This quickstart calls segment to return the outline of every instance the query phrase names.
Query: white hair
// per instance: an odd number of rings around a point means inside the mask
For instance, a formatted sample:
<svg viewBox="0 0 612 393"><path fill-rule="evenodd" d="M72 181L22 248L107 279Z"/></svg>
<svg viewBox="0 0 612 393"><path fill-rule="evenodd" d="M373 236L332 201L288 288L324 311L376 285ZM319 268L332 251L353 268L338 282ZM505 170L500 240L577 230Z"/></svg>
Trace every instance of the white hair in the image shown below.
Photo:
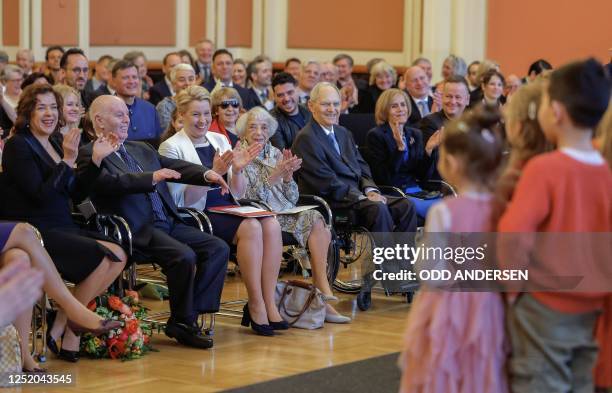
<svg viewBox="0 0 612 393"><path fill-rule="evenodd" d="M170 72L170 82L174 82L176 75L179 70L188 71L192 71L195 75L195 71L194 69L191 65L183 63L179 63L172 68Z"/></svg>
<svg viewBox="0 0 612 393"><path fill-rule="evenodd" d="M239 117L236 124L236 130L237 134L240 138L244 137L247 131L248 127L248 123L253 120L261 120L265 121L268 125L269 132L268 139L272 137L275 133L278 127L278 123L276 119L266 110L262 106L258 106L253 108Z"/></svg>

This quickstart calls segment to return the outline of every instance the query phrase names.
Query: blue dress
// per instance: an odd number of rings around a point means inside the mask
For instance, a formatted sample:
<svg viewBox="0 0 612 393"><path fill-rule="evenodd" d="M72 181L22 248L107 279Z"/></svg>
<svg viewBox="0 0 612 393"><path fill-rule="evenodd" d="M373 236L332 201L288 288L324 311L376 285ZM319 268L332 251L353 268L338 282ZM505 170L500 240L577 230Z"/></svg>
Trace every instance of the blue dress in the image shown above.
<svg viewBox="0 0 612 393"><path fill-rule="evenodd" d="M211 212L207 210L207 214L211 221L214 236L223 239L226 243L231 245L238 229L244 218L236 216ZM237 205L229 193L225 195L221 195L221 190L218 188L208 191L206 198L206 209L219 206ZM212 168L215 154L215 148L210 144L207 146L196 147L196 151L202 164L207 167ZM225 177L227 181L227 176L223 176Z"/></svg>
<svg viewBox="0 0 612 393"><path fill-rule="evenodd" d="M0 253L4 248L9 237L17 223L13 222L0 222Z"/></svg>

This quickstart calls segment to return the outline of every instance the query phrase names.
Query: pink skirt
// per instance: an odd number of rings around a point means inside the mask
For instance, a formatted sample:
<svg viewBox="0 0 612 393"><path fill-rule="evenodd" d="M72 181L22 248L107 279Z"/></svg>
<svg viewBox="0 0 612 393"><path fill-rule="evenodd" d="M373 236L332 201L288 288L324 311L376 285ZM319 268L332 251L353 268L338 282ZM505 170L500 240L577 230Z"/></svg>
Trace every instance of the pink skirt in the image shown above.
<svg viewBox="0 0 612 393"><path fill-rule="evenodd" d="M400 366L402 370L400 393L508 393L508 386L505 367L508 350L505 335L505 316L503 300L499 294L493 293L421 291L417 296L409 314L404 342L404 349L400 359Z"/></svg>

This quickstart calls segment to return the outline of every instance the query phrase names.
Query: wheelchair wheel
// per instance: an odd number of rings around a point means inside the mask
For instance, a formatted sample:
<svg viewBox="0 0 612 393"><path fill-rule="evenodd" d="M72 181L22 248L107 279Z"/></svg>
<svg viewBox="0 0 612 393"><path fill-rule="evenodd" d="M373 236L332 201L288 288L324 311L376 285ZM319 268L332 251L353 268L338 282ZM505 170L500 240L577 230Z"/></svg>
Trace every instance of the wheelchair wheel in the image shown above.
<svg viewBox="0 0 612 393"><path fill-rule="evenodd" d="M340 253L339 249L336 235L332 229L332 238L328 249L327 264L327 276L329 284L333 284L337 276L339 270L340 262Z"/></svg>
<svg viewBox="0 0 612 393"><path fill-rule="evenodd" d="M353 263L360 259L361 257L370 253L374 246L374 241L373 237L369 231L362 227L357 227L348 234L344 234L343 245L342 249L343 253L340 258L340 262L344 264L345 266Z"/></svg>
<svg viewBox="0 0 612 393"><path fill-rule="evenodd" d="M367 291L361 291L357 296L357 304L358 308L362 311L366 311L370 308L371 304L371 292Z"/></svg>

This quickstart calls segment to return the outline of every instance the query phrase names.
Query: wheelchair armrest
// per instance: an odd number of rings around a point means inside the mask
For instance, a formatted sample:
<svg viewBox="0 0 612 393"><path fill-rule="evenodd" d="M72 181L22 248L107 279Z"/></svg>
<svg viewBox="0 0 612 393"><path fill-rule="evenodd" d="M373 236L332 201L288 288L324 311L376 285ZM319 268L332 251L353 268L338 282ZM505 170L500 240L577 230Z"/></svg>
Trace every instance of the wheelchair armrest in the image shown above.
<svg viewBox="0 0 612 393"><path fill-rule="evenodd" d="M397 197L406 198L406 194L400 189L394 186L382 185L377 185L378 189L384 194Z"/></svg>
<svg viewBox="0 0 612 393"><path fill-rule="evenodd" d="M324 199L320 197L315 195L305 194L300 194L297 205L318 205L322 208L318 210L323 214L326 221L329 226L332 226L333 216L332 211L328 203Z"/></svg>
<svg viewBox="0 0 612 393"><path fill-rule="evenodd" d="M265 210L271 211L273 210L271 206L267 203L261 200L244 198L244 199L237 200L240 205L246 205L258 208Z"/></svg>
<svg viewBox="0 0 612 393"><path fill-rule="evenodd" d="M437 191L441 192L445 196L452 196L456 197L457 193L453 186L447 182L443 180L427 180L425 181L419 181L418 183L421 188L425 190L432 191Z"/></svg>

